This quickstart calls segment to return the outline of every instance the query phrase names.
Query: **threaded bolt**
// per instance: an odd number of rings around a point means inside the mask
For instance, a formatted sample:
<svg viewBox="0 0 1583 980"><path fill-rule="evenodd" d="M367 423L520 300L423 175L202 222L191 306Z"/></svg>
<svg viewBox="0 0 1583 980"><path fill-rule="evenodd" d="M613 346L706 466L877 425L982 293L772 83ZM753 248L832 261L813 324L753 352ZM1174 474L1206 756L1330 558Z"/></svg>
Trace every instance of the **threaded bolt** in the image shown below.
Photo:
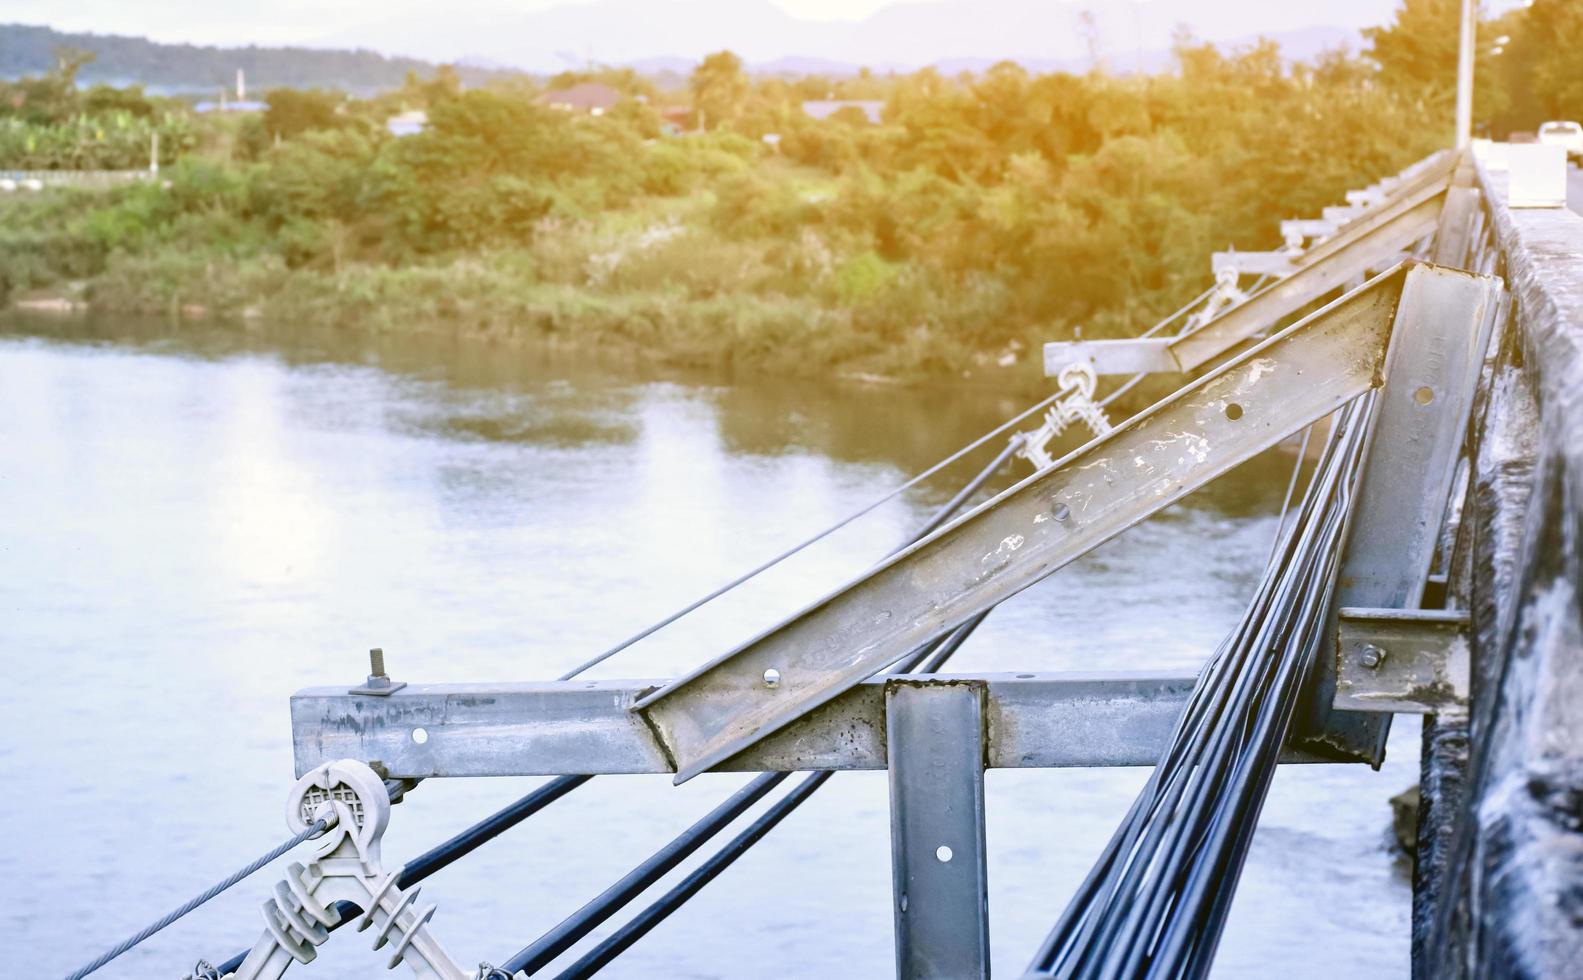
<svg viewBox="0 0 1583 980"><path fill-rule="evenodd" d="M1361 662L1364 667L1371 669L1378 669L1386 659L1387 653L1385 649L1374 644L1365 644L1361 652Z"/></svg>
<svg viewBox="0 0 1583 980"><path fill-rule="evenodd" d="M385 667L384 654L382 648L373 648L369 650L370 664L370 672L372 676L383 678L387 676Z"/></svg>

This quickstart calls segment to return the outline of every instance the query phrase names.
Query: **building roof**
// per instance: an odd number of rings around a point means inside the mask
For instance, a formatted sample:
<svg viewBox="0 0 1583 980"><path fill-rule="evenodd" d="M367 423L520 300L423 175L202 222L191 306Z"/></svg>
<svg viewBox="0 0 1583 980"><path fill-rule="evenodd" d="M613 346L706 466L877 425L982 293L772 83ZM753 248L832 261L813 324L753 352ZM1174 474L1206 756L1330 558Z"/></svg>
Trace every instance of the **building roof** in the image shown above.
<svg viewBox="0 0 1583 980"><path fill-rule="evenodd" d="M211 101L202 101L195 104L194 111L201 113L206 113L219 111L232 112L260 112L267 111L269 107L267 103L261 101L243 100L235 100L222 103Z"/></svg>
<svg viewBox="0 0 1583 980"><path fill-rule="evenodd" d="M826 119L843 108L854 107L863 111L871 123L878 124L882 122L882 115L885 103L881 100L816 100L802 102L802 110L809 116L818 120Z"/></svg>
<svg viewBox="0 0 1583 980"><path fill-rule="evenodd" d="M393 115L386 120L386 128L391 134L399 137L417 134L426 128L428 120L426 110L408 110Z"/></svg>
<svg viewBox="0 0 1583 980"><path fill-rule="evenodd" d="M558 108L588 112L603 111L610 109L622 100L622 93L609 86L592 82L585 82L563 89L548 91L540 95L536 101L540 103Z"/></svg>

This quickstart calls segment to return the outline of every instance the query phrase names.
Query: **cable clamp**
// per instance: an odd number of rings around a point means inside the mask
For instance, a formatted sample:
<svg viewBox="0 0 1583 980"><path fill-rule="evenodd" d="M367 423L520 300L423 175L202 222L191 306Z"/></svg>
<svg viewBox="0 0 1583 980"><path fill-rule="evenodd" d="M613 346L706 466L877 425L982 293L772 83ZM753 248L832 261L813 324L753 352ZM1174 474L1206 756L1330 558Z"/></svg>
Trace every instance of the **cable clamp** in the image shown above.
<svg viewBox="0 0 1583 980"><path fill-rule="evenodd" d="M406 961L416 976L436 980L479 980L479 975L456 964L430 932L429 925L437 906L415 907L418 890L404 891L398 884L402 869L384 870L379 849L392 807L383 779L361 761L344 760L322 765L299 779L288 796L287 823L298 834L321 822L327 825L311 862L291 864L284 879L274 886L272 897L262 904L265 931L233 976L236 980L275 980L293 963L310 963L341 917L335 905L348 901L363 911L355 921L358 931L373 928L375 950L391 944L387 969ZM206 973L191 980L209 980Z"/></svg>
<svg viewBox="0 0 1583 980"><path fill-rule="evenodd" d="M1085 362L1074 362L1061 369L1058 380L1063 396L1047 410L1039 427L1015 437L1020 442L1015 454L1028 460L1037 472L1054 465L1055 460L1048 445L1075 422L1085 424L1093 436L1098 437L1109 433L1112 427L1104 410L1093 398L1098 377L1093 366Z"/></svg>

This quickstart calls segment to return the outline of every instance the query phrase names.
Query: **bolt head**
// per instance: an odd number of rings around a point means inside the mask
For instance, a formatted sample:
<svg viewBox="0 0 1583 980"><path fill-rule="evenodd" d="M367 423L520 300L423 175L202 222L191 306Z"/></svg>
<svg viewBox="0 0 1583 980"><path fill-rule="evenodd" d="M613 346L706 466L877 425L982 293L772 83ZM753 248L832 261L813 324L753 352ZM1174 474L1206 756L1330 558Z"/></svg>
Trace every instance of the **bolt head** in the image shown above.
<svg viewBox="0 0 1583 980"><path fill-rule="evenodd" d="M1388 654L1385 649L1373 644L1367 644L1362 648L1360 660L1364 667L1371 669L1377 669L1383 662Z"/></svg>

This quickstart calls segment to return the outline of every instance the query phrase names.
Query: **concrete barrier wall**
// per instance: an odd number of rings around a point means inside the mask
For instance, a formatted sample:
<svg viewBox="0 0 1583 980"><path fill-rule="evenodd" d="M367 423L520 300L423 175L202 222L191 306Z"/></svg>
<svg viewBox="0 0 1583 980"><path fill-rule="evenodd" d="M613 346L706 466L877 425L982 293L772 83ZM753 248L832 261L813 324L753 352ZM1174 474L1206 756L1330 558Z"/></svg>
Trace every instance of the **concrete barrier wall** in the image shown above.
<svg viewBox="0 0 1583 980"><path fill-rule="evenodd" d="M1551 978L1583 975L1583 560L1583 215L1561 209L1508 209L1505 172L1481 169L1478 174L1499 255L1498 271L1512 293L1513 311L1482 393L1483 408L1477 421L1465 539L1468 543L1467 601L1475 630L1476 677L1469 743L1468 802L1459 831L1462 851L1449 859L1466 874L1440 891L1436 922L1418 922L1418 928L1438 929L1439 961L1428 975Z"/></svg>

